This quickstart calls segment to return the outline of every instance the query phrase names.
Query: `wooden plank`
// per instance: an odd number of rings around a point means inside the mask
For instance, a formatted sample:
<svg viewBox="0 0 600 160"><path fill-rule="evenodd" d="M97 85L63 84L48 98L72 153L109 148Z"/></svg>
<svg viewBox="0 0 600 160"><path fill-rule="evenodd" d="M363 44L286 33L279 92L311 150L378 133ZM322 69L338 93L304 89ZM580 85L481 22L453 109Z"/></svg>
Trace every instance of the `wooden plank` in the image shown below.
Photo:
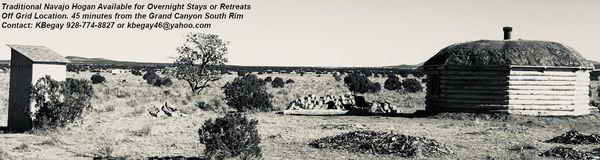
<svg viewBox="0 0 600 160"><path fill-rule="evenodd" d="M437 100L441 103L454 104L487 104L502 105L509 104L509 101L507 100L486 100L468 99L453 99L441 97Z"/></svg>
<svg viewBox="0 0 600 160"><path fill-rule="evenodd" d="M328 109L326 110L284 110L283 113L285 115L297 115L316 116L327 116L344 115L348 114L348 110L342 110Z"/></svg>

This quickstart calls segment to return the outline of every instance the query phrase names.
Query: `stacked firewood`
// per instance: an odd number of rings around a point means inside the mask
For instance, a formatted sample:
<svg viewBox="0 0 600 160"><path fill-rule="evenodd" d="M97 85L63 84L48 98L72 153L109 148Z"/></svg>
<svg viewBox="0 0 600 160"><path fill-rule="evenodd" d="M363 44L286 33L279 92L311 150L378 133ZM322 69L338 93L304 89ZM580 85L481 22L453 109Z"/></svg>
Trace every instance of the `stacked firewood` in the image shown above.
<svg viewBox="0 0 600 160"><path fill-rule="evenodd" d="M313 94L311 94L307 96L293 101L289 104L287 109L290 110L311 110L334 109L346 109L346 106L350 106L354 105L354 100L352 96L348 94L347 95L337 96L332 96L330 95L318 97Z"/></svg>
<svg viewBox="0 0 600 160"><path fill-rule="evenodd" d="M312 94L307 96L293 101L289 103L287 110L324 110L328 109L349 110L353 110L358 111L362 113L397 113L397 107L391 104L387 101L380 101L370 102L366 101L364 97L355 95L348 94L337 96L333 96L329 95L322 97L318 97Z"/></svg>

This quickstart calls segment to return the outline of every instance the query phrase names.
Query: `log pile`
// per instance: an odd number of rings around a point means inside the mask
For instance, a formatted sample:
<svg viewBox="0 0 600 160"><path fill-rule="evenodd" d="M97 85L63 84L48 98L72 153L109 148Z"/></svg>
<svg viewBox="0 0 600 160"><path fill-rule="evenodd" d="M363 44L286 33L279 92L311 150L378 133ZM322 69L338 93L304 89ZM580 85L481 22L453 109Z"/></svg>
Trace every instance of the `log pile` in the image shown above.
<svg viewBox="0 0 600 160"><path fill-rule="evenodd" d="M286 111L290 112L296 110L301 110L309 112L314 112L330 110L350 110L355 113L370 114L380 114L397 113L397 107L393 105L388 101L381 101L369 102L362 96L347 94L338 96L334 96L328 95L319 97L312 94L307 96L290 102L286 110Z"/></svg>
<svg viewBox="0 0 600 160"><path fill-rule="evenodd" d="M594 134L588 135L580 133L579 132L575 130L571 130L561 135L545 141L546 142L553 143L574 144L600 144L600 134Z"/></svg>
<svg viewBox="0 0 600 160"><path fill-rule="evenodd" d="M327 148L332 149L345 150L350 152L363 153L382 155L394 155L404 157L436 157L453 153L451 150L441 143L433 139L393 133L369 131L354 131L335 136L320 138L310 143L311 146L315 148Z"/></svg>
<svg viewBox="0 0 600 160"><path fill-rule="evenodd" d="M313 110L336 109L346 109L346 107L353 106L354 104L354 98L348 94L340 96L334 96L328 95L324 97L323 96L319 97L318 97L313 94L311 94L307 96L293 101L289 104L287 110Z"/></svg>
<svg viewBox="0 0 600 160"><path fill-rule="evenodd" d="M542 153L541 156L548 157L552 157L564 159L576 159L580 160L585 159L599 159L600 157L600 148L596 148L589 151L579 150L575 150L575 149L571 147L558 146L550 149Z"/></svg>

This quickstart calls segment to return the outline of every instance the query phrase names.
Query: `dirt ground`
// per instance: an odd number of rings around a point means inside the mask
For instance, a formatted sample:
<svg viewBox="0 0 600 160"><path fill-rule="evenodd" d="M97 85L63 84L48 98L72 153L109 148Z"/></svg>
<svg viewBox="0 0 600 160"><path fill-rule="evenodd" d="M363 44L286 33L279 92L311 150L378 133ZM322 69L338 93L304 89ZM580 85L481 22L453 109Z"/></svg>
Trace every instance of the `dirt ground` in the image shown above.
<svg viewBox="0 0 600 160"><path fill-rule="evenodd" d="M51 132L9 133L0 133L0 159L90 159L96 156L121 156L133 159L155 156L201 156L204 148L198 141L197 131L205 120L224 115L217 112L200 110L194 105L200 101L211 101L213 105L226 108L226 104L220 100L224 96L220 87L235 77L226 76L199 95L191 95L183 83L177 82L171 87L154 87L144 83L141 77L128 74L112 75L105 73L108 83L94 85L93 109L87 111L83 118L66 128ZM578 149L589 149L599 147L592 145L567 145L548 143L544 141L572 129L588 134L600 132L599 114L582 117L569 117L549 118L514 116L509 120L480 119L424 118L369 116L290 116L270 112L266 113L247 114L249 118L257 119L264 159L403 159L403 157L350 153L344 151L312 148L308 144L316 139L356 130L369 130L399 133L436 139L454 151L451 155L439 157L416 157L412 159L548 159L537 155L554 146L569 146ZM279 110L292 100L310 94L323 95L327 94L338 95L348 92L341 82L336 82L331 75L318 76L313 74L303 75L274 74L258 76L263 78L268 76L292 79L296 82L281 89L268 87L268 91L274 95L273 102ZM413 94L384 91L377 94L366 95L369 100L388 100L401 107L403 112L410 113L423 108L424 93ZM0 74L0 126L6 126L8 87L8 74ZM153 117L148 114L148 108L161 105L166 102L178 108L181 115L173 117ZM70 77L89 79L92 73L69 73ZM534 149L522 150L514 150L526 145L534 146ZM384 78L373 78L383 84Z"/></svg>

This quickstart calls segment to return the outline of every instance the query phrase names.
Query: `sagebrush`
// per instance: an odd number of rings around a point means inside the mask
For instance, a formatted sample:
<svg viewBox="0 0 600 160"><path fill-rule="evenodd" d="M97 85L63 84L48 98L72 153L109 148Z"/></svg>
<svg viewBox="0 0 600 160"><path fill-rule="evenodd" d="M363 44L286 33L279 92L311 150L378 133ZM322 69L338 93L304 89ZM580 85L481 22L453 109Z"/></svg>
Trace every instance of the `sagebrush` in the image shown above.
<svg viewBox="0 0 600 160"><path fill-rule="evenodd" d="M229 82L223 87L225 96L226 103L228 106L236 108L239 111L270 111L274 108L271 102L272 94L267 93L265 85L266 85L266 82L258 78L254 75L248 75L244 76L235 78L233 82L229 83Z"/></svg>
<svg viewBox="0 0 600 160"><path fill-rule="evenodd" d="M203 125L198 131L200 143L205 145L204 154L212 159L226 159L230 158L245 159L260 159L262 156L262 152L259 146L260 142L260 136L256 128L258 121L256 120L250 120L239 113L228 113L223 117L206 120Z"/></svg>
<svg viewBox="0 0 600 160"><path fill-rule="evenodd" d="M34 128L45 129L49 129L63 127L81 117L84 111L91 106L90 100L93 93L93 89L91 83L87 80L67 78L65 81L57 81L50 78L50 76L45 77L40 79L32 88L30 96L30 101L34 105L30 108L29 113L32 118Z"/></svg>

